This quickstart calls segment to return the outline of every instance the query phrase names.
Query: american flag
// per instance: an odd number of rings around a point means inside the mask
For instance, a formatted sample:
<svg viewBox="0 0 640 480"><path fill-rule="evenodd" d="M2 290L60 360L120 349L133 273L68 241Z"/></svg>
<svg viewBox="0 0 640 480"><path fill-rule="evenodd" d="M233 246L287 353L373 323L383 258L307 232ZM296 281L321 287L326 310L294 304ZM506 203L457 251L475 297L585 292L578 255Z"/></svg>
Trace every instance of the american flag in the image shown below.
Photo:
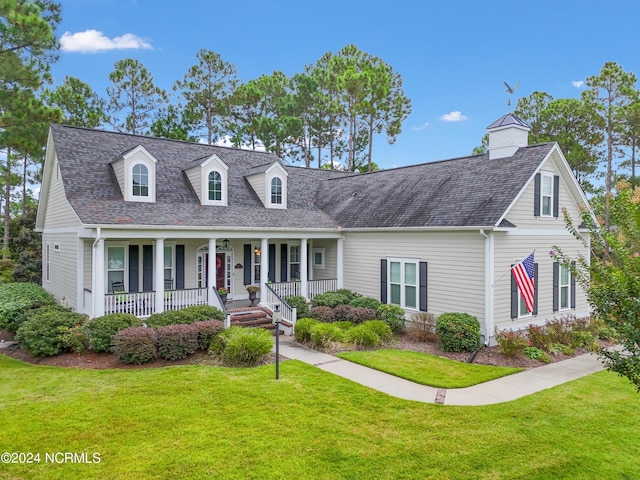
<svg viewBox="0 0 640 480"><path fill-rule="evenodd" d="M525 303L528 312L532 312L534 304L534 288L535 290L534 279L535 272L534 265L534 254L533 252L523 260L512 267L511 271Z"/></svg>

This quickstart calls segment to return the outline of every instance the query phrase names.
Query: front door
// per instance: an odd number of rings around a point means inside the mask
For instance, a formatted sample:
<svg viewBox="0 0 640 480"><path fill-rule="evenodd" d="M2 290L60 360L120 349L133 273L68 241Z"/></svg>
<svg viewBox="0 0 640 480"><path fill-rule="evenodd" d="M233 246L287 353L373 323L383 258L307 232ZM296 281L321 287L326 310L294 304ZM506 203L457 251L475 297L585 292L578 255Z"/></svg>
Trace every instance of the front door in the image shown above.
<svg viewBox="0 0 640 480"><path fill-rule="evenodd" d="M225 281L226 273L225 271L226 267L225 257L225 253L216 253L216 288L221 288L226 287Z"/></svg>

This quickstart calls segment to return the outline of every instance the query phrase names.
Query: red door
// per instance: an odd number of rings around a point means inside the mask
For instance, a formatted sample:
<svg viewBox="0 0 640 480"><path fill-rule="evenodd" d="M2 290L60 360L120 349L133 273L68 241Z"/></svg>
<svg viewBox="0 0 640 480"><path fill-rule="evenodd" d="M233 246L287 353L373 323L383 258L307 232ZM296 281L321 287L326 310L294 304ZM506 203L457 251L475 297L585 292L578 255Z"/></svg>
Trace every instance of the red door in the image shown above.
<svg viewBox="0 0 640 480"><path fill-rule="evenodd" d="M216 253L216 288L226 287L225 282L225 253Z"/></svg>

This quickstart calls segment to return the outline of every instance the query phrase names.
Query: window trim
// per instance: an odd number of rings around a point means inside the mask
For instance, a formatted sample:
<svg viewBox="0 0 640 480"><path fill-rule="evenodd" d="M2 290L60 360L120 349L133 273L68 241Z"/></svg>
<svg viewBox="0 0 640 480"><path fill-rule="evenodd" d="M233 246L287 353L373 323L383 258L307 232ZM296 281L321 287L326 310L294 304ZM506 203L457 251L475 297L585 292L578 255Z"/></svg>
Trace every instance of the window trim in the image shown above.
<svg viewBox="0 0 640 480"><path fill-rule="evenodd" d="M553 217L553 213L555 208L554 203L554 174L546 172L541 172L540 189L540 217L549 218ZM545 194L544 190L545 184L545 180L548 180L550 188L549 194ZM549 206L548 213L545 213L545 198L549 198Z"/></svg>
<svg viewBox="0 0 640 480"><path fill-rule="evenodd" d="M221 168L215 164L210 168L204 170L202 181L202 205L226 206L228 203L228 187L227 183L228 179L227 173L224 168ZM215 173L219 174L220 180L220 199L210 199L210 176Z"/></svg>
<svg viewBox="0 0 640 480"><path fill-rule="evenodd" d="M269 186L269 202L272 206L276 206L281 207L283 204L283 181L279 176L275 176L270 179ZM279 188L279 192L274 192L274 187ZM274 185L275 181L279 182L279 185ZM280 200L275 202L274 198L277 200Z"/></svg>
<svg viewBox="0 0 640 480"><path fill-rule="evenodd" d="M111 242L107 244L106 243L104 248L105 260L104 268L105 282L106 287L105 291L111 293L111 285L109 281L109 272L122 270L123 274L123 283L126 291L129 291L129 254L128 250L129 242ZM123 248L123 262L124 264L122 269L109 269L109 248Z"/></svg>
<svg viewBox="0 0 640 480"><path fill-rule="evenodd" d="M386 259L388 267L387 282L387 303L397 305L404 309L414 311L419 311L421 303L420 300L420 259L409 258L390 257ZM411 264L415 266L415 284L406 284L406 264ZM407 286L415 288L415 306L407 306L406 291ZM400 263L400 283L392 282L392 263ZM392 283L400 286L400 303L394 303L392 300Z"/></svg>
<svg viewBox="0 0 640 480"><path fill-rule="evenodd" d="M313 248L312 251L313 264L313 268L321 269L325 269L326 248ZM321 261L320 263L316 263L316 256L318 253L321 257Z"/></svg>
<svg viewBox="0 0 640 480"><path fill-rule="evenodd" d="M290 282L296 281L300 281L300 274L302 266L302 259L301 257L302 253L301 246L300 242L288 242L287 247L287 277ZM292 265L298 265L298 269L299 277L293 277L292 272ZM292 251L293 248L297 248L297 253L298 261L293 263L292 258L293 258Z"/></svg>
<svg viewBox="0 0 640 480"><path fill-rule="evenodd" d="M150 178L149 167L142 162L137 162L132 165L131 172L131 185L130 183L131 191L131 197L137 200L146 199L150 196ZM136 173L136 167L140 167L144 169L144 172L140 172ZM140 179L139 185L136 185L135 181L138 175ZM142 178L146 177L146 184L142 184ZM143 195L141 192L146 186L146 194ZM139 187L140 193L136 194L136 187Z"/></svg>
<svg viewBox="0 0 640 480"><path fill-rule="evenodd" d="M45 264L45 280L48 282L52 281L51 280L50 272L51 262L50 247L50 243L46 243Z"/></svg>

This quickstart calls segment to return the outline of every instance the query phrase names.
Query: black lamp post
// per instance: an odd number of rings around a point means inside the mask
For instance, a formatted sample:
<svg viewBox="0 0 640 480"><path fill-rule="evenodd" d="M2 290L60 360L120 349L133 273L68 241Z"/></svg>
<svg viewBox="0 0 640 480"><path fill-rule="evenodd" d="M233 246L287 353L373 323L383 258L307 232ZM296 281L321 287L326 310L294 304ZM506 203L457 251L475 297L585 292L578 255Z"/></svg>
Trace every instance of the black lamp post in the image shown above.
<svg viewBox="0 0 640 480"><path fill-rule="evenodd" d="M276 339L276 357L275 361L276 369L276 377L275 375L276 380L279 379L279 338L280 334L279 330L280 320L280 305L275 303L274 307L273 320L276 326L276 333L275 331Z"/></svg>

